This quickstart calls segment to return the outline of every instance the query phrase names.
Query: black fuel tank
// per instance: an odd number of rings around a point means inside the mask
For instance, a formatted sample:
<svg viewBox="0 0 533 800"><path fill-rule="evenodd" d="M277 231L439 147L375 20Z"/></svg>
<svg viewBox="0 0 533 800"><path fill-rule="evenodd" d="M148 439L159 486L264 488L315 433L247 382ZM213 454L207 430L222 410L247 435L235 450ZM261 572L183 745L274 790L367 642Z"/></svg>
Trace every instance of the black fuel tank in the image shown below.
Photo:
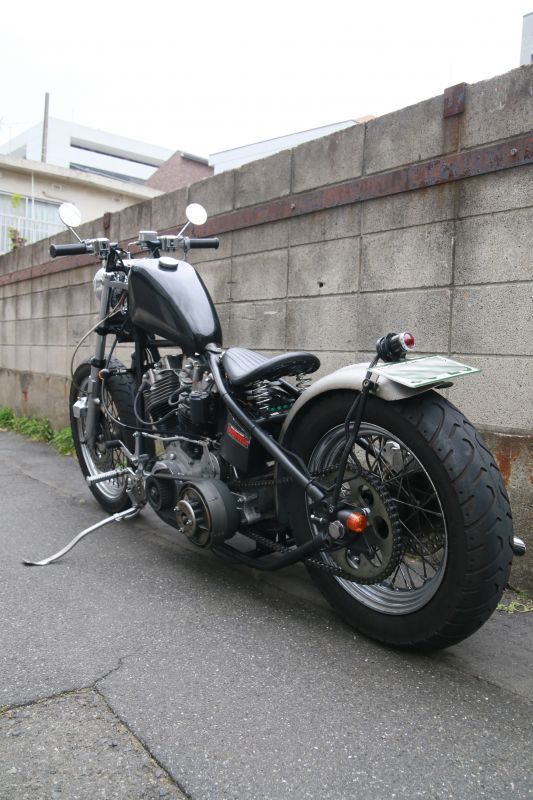
<svg viewBox="0 0 533 800"><path fill-rule="evenodd" d="M188 355L201 352L208 343L222 344L222 333L219 319L213 303L201 278L193 267L187 262L179 261L176 270L160 269L158 259L137 259L130 270L128 297L130 316L134 324L146 331L150 332L174 342Z"/></svg>

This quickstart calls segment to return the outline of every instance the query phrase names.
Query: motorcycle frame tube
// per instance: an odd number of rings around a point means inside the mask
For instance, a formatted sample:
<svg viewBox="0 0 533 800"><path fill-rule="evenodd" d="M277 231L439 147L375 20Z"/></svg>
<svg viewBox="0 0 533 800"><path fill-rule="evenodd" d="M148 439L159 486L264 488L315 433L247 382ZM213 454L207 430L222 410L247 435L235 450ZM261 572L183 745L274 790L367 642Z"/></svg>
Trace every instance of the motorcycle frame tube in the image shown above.
<svg viewBox="0 0 533 800"><path fill-rule="evenodd" d="M263 556L261 559L256 559L238 551L230 545L223 543L218 545L214 548L217 553L224 556L228 556L233 561L237 561L260 571L276 571L285 567L290 566L314 555L321 550L327 547L329 543L328 535L324 532L319 532L313 538L280 556L275 555L268 557Z"/></svg>
<svg viewBox="0 0 533 800"><path fill-rule="evenodd" d="M317 380L307 389L301 393L289 412L282 426L279 439L281 445L288 440L290 441L291 430L301 415L316 398L340 390L348 390L358 393L362 392L365 379L367 379L371 362L361 362L343 367ZM369 392L388 402L405 399L428 391L435 387L429 386L414 389L403 386L383 376L379 376L373 379L373 384ZM285 503L279 492L276 492L276 505L278 517L283 518L286 512Z"/></svg>
<svg viewBox="0 0 533 800"><path fill-rule="evenodd" d="M261 429L256 423L238 404L231 396L218 366L218 356L207 350L209 365L219 393L227 408L242 425L249 434L254 437L285 471L300 485L314 502L323 502L327 500L327 493L313 481L310 475L297 467L283 451L272 437Z"/></svg>

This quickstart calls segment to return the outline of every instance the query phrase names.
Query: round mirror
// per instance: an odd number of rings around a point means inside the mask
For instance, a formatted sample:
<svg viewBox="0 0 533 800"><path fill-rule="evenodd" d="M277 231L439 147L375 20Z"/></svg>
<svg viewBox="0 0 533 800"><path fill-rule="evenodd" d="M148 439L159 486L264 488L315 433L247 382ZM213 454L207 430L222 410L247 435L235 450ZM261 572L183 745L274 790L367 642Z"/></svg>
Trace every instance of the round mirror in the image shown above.
<svg viewBox="0 0 533 800"><path fill-rule="evenodd" d="M196 203L192 203L187 206L186 210L186 214L188 221L194 225L201 226L206 222L208 216L206 211L204 207Z"/></svg>
<svg viewBox="0 0 533 800"><path fill-rule="evenodd" d="M80 225L81 219L81 212L73 203L63 203L59 208L58 212L61 220L67 227L74 228Z"/></svg>

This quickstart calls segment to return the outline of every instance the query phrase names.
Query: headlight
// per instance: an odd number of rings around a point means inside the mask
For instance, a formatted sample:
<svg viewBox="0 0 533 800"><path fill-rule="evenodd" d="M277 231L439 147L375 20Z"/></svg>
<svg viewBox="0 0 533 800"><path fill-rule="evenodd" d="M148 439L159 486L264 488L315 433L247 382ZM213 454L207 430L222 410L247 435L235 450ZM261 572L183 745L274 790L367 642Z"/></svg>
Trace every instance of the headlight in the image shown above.
<svg viewBox="0 0 533 800"><path fill-rule="evenodd" d="M101 267L95 274L93 280L93 289L96 297L100 302L103 288L103 283L106 272L105 268Z"/></svg>

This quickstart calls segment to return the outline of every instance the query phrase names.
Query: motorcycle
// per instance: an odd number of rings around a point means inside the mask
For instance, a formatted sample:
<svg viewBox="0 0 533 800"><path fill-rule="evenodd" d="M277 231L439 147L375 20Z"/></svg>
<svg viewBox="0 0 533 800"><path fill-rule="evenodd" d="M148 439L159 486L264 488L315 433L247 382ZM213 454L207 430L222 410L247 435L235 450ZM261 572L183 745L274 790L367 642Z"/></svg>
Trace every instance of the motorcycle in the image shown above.
<svg viewBox="0 0 533 800"><path fill-rule="evenodd" d="M409 332L384 334L377 342L375 356L369 363L348 365L310 384L309 376L319 368L319 358L308 352L291 352L270 357L243 347L223 348L221 326L212 300L198 272L184 259L191 249L218 247L218 239L185 236L188 225L201 226L208 216L198 203L187 206L187 224L175 235L142 230L126 251L106 238L81 240L73 230L80 222L79 210L65 203L59 214L78 242L50 247L51 257L91 253L102 262L93 283L101 307L98 321L88 333L96 334L94 356L73 371L70 395L70 420L77 459L93 495L110 516L80 533L56 555L30 565L51 564L100 526L136 516L148 502L157 515L193 544L234 562L269 572L303 561L317 585L336 611L362 634L398 648L421 650L443 648L458 642L479 629L496 607L508 580L513 554L522 555L526 545L513 534L511 512L503 481L494 459L470 421L437 391L478 370L442 356L413 356L414 338ZM131 365L114 358L116 344L132 344Z"/></svg>

